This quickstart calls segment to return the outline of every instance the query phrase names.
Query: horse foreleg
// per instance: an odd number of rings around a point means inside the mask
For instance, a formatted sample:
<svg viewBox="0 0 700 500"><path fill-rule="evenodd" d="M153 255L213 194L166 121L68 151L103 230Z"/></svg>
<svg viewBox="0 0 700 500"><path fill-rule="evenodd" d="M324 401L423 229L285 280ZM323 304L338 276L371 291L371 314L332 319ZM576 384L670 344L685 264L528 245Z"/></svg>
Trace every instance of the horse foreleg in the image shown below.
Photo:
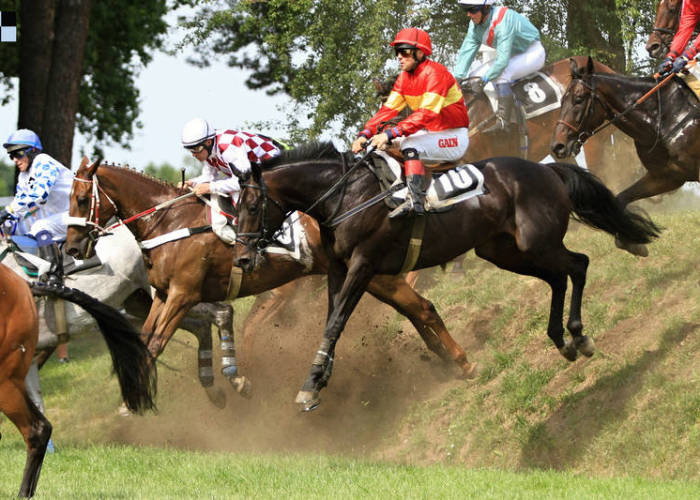
<svg viewBox="0 0 700 500"><path fill-rule="evenodd" d="M457 342L452 338L440 316L432 303L421 296L401 277L383 275L374 277L370 282L367 289L373 296L392 307L410 320L429 349L439 356L443 361L456 363L460 367L463 377L472 378L475 374L475 364L469 363L465 352Z"/></svg>
<svg viewBox="0 0 700 500"><path fill-rule="evenodd" d="M295 402L301 404L303 412L315 409L320 403L319 392L329 381L332 371L335 346L350 316L366 289L373 275L373 270L370 264L362 257L354 257L346 274L344 265L340 262L332 263L328 274L329 312L323 340L313 360L309 376L296 397Z"/></svg>
<svg viewBox="0 0 700 500"><path fill-rule="evenodd" d="M49 439L53 428L46 418L31 401L25 391L23 380L4 379L0 383L0 409L14 424L23 436L27 450L27 457L18 497L32 497L35 492Z"/></svg>

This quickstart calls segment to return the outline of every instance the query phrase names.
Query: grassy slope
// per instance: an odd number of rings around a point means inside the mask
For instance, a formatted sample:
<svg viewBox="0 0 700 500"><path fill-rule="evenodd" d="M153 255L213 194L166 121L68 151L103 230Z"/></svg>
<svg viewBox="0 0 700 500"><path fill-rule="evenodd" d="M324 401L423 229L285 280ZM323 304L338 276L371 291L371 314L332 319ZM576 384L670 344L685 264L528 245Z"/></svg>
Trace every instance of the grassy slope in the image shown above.
<svg viewBox="0 0 700 500"><path fill-rule="evenodd" d="M700 214L697 210L654 216L667 229L661 239L652 245L650 258L638 259L615 249L610 237L584 228L574 228L567 237L568 248L586 252L591 258L583 311L585 331L597 342L595 357L568 363L556 351L545 334L550 290L540 281L503 272L469 254L464 262L469 273L464 277L427 271L418 286L436 305L456 339L465 346L471 359L480 362L480 374L474 382L453 381L441 385L441 391L417 402L369 458L420 465L447 464L504 470L559 469L586 476L625 476L691 480L682 491L693 491L700 479L700 348L700 272L697 266L697 244L700 240ZM98 464L100 455L127 454L126 462L145 460L135 451L75 450L74 445L110 442L119 423L114 411L119 399L103 344L97 339L83 339L71 348L80 362L63 367L50 362L42 372L49 414L65 452L49 459L63 469L73 469L76 456L87 452L95 467L110 468L110 462ZM5 419L2 425L1 463L13 462L2 474L0 495L14 492L23 460L19 435ZM503 483L510 492L522 481L537 483L539 476L499 474L495 476L470 476L454 481ZM162 358L166 364L177 365L181 357L191 358L191 338L178 335ZM70 481L95 481L75 478L66 470L65 483L47 472L39 485L70 496ZM171 372L162 364L161 376L194 383L196 372ZM411 330L408 322L397 316L386 324L385 334ZM399 334L402 348L424 350L418 338ZM572 475L549 477L543 482L572 482ZM206 496L226 495L226 489L201 491ZM567 493L578 496L592 485L587 483ZM346 490L348 495L362 495L361 490ZM341 476L339 482L359 480ZM223 459L211 454L212 463Z"/></svg>
<svg viewBox="0 0 700 500"><path fill-rule="evenodd" d="M569 249L587 252L591 259L583 307L584 331L596 341L597 353L590 359L579 359L571 365L561 357L545 335L549 295L548 287L540 281L498 271L469 254L465 261L467 276L457 279L447 275L425 292L435 303L454 335L466 346L471 358L481 362L480 376L472 383L456 385L438 398L418 404L402 425L400 446L389 446L383 457L420 463L453 462L510 469L551 468L603 475L638 474L655 477L700 478L700 308L700 273L696 246L700 239L700 214L697 210L654 216L667 229L660 240L652 245L650 258L640 259L616 250L609 236L579 227L566 236Z"/></svg>

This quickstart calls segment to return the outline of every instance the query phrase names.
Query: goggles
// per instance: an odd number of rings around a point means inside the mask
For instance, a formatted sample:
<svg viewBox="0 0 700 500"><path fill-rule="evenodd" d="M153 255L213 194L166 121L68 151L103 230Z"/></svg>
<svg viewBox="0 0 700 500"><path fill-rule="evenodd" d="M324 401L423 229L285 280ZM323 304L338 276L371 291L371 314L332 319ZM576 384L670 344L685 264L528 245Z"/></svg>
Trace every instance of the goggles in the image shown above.
<svg viewBox="0 0 700 500"><path fill-rule="evenodd" d="M26 156L28 152L28 148L24 149L22 149L13 151L9 153L10 160L11 159L20 159Z"/></svg>
<svg viewBox="0 0 700 500"><path fill-rule="evenodd" d="M482 11L483 7L484 6L478 5L463 5L462 3L462 7L464 11L468 14L475 14Z"/></svg>
<svg viewBox="0 0 700 500"><path fill-rule="evenodd" d="M201 152L201 151L205 149L205 145L203 143L193 146L188 146L184 147L191 152L196 154Z"/></svg>
<svg viewBox="0 0 700 500"><path fill-rule="evenodd" d="M415 48L395 48L395 52L396 56L401 56L406 58L411 57L415 57Z"/></svg>

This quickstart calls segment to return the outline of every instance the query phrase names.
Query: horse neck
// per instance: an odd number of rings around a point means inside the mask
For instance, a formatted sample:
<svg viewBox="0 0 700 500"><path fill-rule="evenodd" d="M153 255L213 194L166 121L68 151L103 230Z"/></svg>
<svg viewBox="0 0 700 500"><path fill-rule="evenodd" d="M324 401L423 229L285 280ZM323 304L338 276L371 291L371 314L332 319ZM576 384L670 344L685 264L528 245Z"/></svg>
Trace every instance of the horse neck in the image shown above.
<svg viewBox="0 0 700 500"><path fill-rule="evenodd" d="M117 216L123 220L138 214L163 202L175 198L178 194L176 188L163 182L149 178L136 171L120 167L102 165L95 174L99 179L99 185L102 190L117 205ZM137 238L146 231L151 221L144 219L139 219L129 226Z"/></svg>
<svg viewBox="0 0 700 500"><path fill-rule="evenodd" d="M318 200L339 180L343 173L342 160L322 159L299 162L279 167L265 172L265 181L271 196L281 203L287 211L303 211L320 221L326 220L337 207L340 188L326 200L314 206L311 211L305 212Z"/></svg>
<svg viewBox="0 0 700 500"><path fill-rule="evenodd" d="M614 121L614 125L632 138L639 141L653 140L657 133L656 111L651 111L650 104L655 108L659 97L654 95L643 103L635 106L636 101L654 87L655 83L632 77L626 77L621 75L609 76L594 75L592 81L595 85L596 92L609 108L606 112L606 120L611 120L613 116L607 116L607 112L611 111L616 115L624 112L634 105L635 109L627 112L624 116Z"/></svg>

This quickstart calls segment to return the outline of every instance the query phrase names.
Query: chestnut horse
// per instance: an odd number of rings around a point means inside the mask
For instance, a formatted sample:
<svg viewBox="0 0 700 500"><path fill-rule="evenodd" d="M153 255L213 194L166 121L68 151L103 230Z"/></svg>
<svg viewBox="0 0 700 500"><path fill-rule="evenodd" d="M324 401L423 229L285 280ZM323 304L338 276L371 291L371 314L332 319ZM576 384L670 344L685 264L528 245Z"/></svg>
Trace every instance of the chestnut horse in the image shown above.
<svg viewBox="0 0 700 500"><path fill-rule="evenodd" d="M207 206L188 192L168 183L148 177L134 170L113 166L84 163L77 170L70 198L70 213L80 225L70 225L65 245L66 253L84 258L92 227L103 227L112 215L124 220L133 218L127 225L139 242L188 228L207 228ZM143 251L150 283L156 290L154 301L143 327L142 336L153 356L157 357L163 350L183 317L192 306L200 302L213 302L233 298L229 292L229 281L232 273L233 247L225 244L212 231L198 230L196 234ZM429 348L445 361L457 363L463 376L472 376L474 368L467 360L463 349L453 340L432 304L416 293L400 276L378 276L368 285L368 291L378 299L392 306L411 321ZM293 258L287 254L266 252L265 263L255 273L243 274L236 297L255 295L306 275L327 273L328 260L321 248L318 224L311 218L302 214L299 219L305 231L299 257ZM166 204L167 208L153 212L148 210L160 204ZM149 217L132 217L145 212Z"/></svg>
<svg viewBox="0 0 700 500"><path fill-rule="evenodd" d="M543 279L552 289L551 309L547 333L563 356L573 362L579 352L590 357L594 350L592 341L582 333L581 302L589 258L585 254L568 251L563 242L571 211L584 223L613 234L621 233L632 241L648 242L657 234L656 227L648 219L622 210L610 191L590 173L574 165L562 164L539 164L512 157L499 157L474 163L484 176L485 193L453 205L454 210L425 216L422 244L414 267L420 269L444 263L473 248L479 256L506 270ZM374 173L360 163L347 170L350 155L338 153L331 144L313 144L295 150L283 152L281 156L253 168L251 177L243 186L239 200L239 233L235 251L235 263L250 273L258 266L257 247L278 229L288 214L296 210L306 211L320 222L322 241L330 260L328 279L328 315L324 338L312 364L311 371L296 400L306 412L319 405L319 391L326 386L331 375L335 346L346 323L367 286L376 274L399 273L411 242L413 219L389 219L387 205L369 203L382 192ZM575 342L564 342L563 313L568 276L573 284L568 328Z"/></svg>
<svg viewBox="0 0 700 500"><path fill-rule="evenodd" d="M19 493L19 497L30 497L34 495L47 446L52 430L51 424L30 399L25 388L25 378L29 370L38 340L39 330L38 315L33 295L60 297L81 306L95 318L108 346L120 385L123 399L131 411L141 411L154 408L153 397L155 393L155 369L149 361L150 356L135 330L116 310L77 290L62 286L49 286L36 283L29 284L4 264L0 264L0 375L0 409L17 427L23 436L27 449L27 460Z"/></svg>
<svg viewBox="0 0 700 500"><path fill-rule="evenodd" d="M606 125L612 123L633 139L639 157L647 172L643 177L621 192L617 197L623 206L637 200L650 197L677 189L687 182L698 181L700 162L700 115L696 108L698 100L690 89L677 77L671 78L665 85L659 86L653 78L641 78L622 75L596 72L593 60L589 58L583 65L572 59L570 64L571 82L563 99L559 120L554 130L551 142L551 149L557 157L566 157L576 151L589 137L593 136ZM644 99L653 88L655 93Z"/></svg>

